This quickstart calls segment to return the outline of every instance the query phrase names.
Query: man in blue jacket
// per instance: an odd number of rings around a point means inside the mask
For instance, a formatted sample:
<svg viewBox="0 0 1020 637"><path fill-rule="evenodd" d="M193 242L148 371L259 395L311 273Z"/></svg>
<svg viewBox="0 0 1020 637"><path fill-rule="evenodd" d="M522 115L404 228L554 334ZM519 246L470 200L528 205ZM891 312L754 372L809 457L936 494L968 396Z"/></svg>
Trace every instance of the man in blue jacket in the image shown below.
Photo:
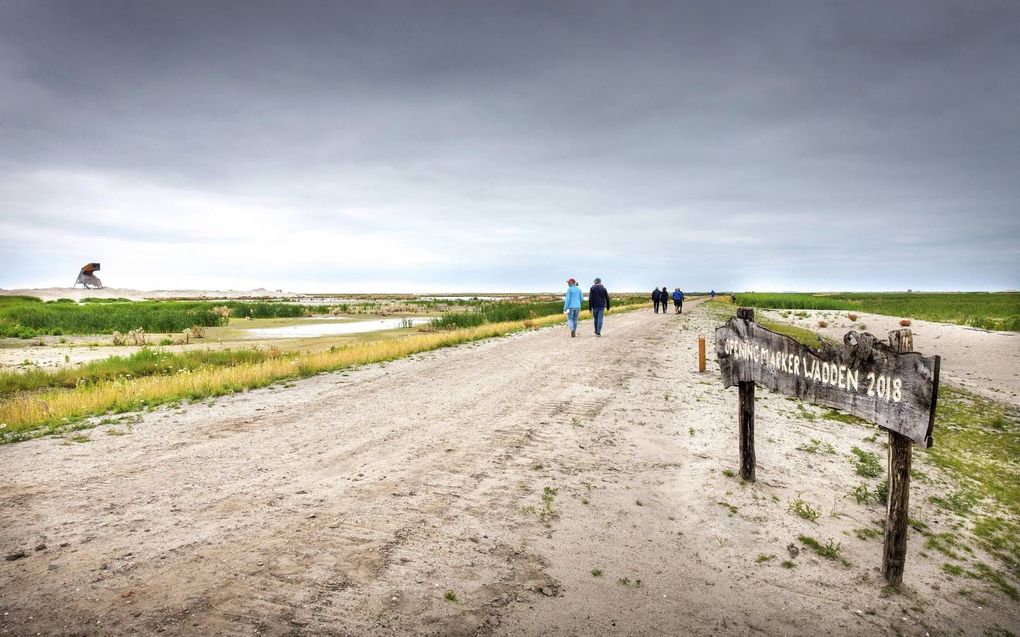
<svg viewBox="0 0 1020 637"><path fill-rule="evenodd" d="M567 279L568 287L564 300L564 311L567 315L567 320L570 331L571 337L575 337L578 321L578 317L583 299L583 295L574 278Z"/></svg>
<svg viewBox="0 0 1020 637"><path fill-rule="evenodd" d="M595 278L594 283L589 292L589 305L594 321L594 327L596 336L601 336L604 314L610 307L610 299L607 290L602 284L600 278Z"/></svg>
<svg viewBox="0 0 1020 637"><path fill-rule="evenodd" d="M682 308L684 297L682 291L677 287L672 294L672 296L677 314L682 314Z"/></svg>

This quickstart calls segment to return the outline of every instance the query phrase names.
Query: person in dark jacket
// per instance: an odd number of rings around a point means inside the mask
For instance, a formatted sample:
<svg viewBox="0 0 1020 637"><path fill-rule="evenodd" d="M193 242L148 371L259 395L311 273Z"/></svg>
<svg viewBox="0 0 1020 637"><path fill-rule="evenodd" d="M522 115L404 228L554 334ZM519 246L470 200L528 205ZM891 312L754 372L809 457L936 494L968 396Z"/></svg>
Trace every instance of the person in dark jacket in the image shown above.
<svg viewBox="0 0 1020 637"><path fill-rule="evenodd" d="M682 314L682 306L684 298L682 291L677 287L672 294L672 300L673 298L676 314Z"/></svg>
<svg viewBox="0 0 1020 637"><path fill-rule="evenodd" d="M670 296L667 287L663 286L660 292L660 299L662 307L662 311L664 315L668 313L667 312Z"/></svg>
<svg viewBox="0 0 1020 637"><path fill-rule="evenodd" d="M604 314L610 307L610 298L606 289L602 284L600 278L595 278L589 292L589 305L594 321L594 327L596 336L601 336L601 332L603 324Z"/></svg>
<svg viewBox="0 0 1020 637"><path fill-rule="evenodd" d="M651 296L654 306L654 312L658 314L659 308L661 292L658 288L654 288Z"/></svg>

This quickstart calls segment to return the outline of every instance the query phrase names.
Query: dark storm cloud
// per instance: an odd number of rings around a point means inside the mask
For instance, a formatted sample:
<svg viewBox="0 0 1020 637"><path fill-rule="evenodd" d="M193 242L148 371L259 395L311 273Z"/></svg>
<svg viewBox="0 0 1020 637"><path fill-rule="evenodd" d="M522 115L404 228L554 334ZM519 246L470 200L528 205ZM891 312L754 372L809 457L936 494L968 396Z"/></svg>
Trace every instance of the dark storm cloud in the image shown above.
<svg viewBox="0 0 1020 637"><path fill-rule="evenodd" d="M681 3L563 2L199 3L123 2L4 2L0 6L0 170L9 177L0 187L0 252L24 262L75 245L160 267L177 251L219 245L224 285L243 278L241 263L273 250L281 263L267 286L402 285L408 288L549 288L569 274L598 273L628 288L666 279L691 287L880 288L1003 288L1020 283L1020 125L1020 9L1012 2ZM359 257L341 264L309 256L308 244ZM65 244L46 243L56 227ZM0 283L30 282L7 274Z"/></svg>

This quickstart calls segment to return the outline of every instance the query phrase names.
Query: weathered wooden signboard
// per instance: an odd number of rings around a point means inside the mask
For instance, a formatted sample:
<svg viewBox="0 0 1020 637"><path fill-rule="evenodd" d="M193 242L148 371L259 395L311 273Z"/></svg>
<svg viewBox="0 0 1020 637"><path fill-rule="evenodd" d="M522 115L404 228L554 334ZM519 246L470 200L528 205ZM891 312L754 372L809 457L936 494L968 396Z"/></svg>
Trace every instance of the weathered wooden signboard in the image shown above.
<svg viewBox="0 0 1020 637"><path fill-rule="evenodd" d="M908 330L891 331L888 345L870 334L852 331L846 335L842 346L825 343L820 350L811 349L786 336L771 331L755 323L752 308L740 308L736 316L716 330L716 352L724 387L739 386L738 419L741 479L755 481L754 418L754 393L757 385L813 403L840 410L877 424L889 431L889 487L882 571L888 583L896 587L902 580L906 552L911 454L911 442L931 447L939 380L940 356L927 357L912 351L912 333Z"/></svg>
<svg viewBox="0 0 1020 637"><path fill-rule="evenodd" d="M900 353L871 334L851 331L844 338L843 348L826 343L821 350L813 350L784 335L773 332L754 322L733 317L716 331L717 355L725 388L748 382L813 403L841 410L906 436L916 443L931 446L939 368L939 357L926 357L917 352Z"/></svg>

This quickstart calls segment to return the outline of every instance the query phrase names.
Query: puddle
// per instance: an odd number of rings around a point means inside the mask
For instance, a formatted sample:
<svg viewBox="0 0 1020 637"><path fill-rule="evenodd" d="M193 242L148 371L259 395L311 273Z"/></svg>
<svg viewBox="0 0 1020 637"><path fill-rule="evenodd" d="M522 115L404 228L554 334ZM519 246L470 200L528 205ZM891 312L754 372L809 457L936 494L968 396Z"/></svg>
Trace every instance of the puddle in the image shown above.
<svg viewBox="0 0 1020 637"><path fill-rule="evenodd" d="M381 319L366 321L354 321L331 323L312 323L270 328L253 328L245 330L247 335L266 338L305 338L323 336L362 333L394 329L404 327L417 326L431 322L434 318L408 318Z"/></svg>

